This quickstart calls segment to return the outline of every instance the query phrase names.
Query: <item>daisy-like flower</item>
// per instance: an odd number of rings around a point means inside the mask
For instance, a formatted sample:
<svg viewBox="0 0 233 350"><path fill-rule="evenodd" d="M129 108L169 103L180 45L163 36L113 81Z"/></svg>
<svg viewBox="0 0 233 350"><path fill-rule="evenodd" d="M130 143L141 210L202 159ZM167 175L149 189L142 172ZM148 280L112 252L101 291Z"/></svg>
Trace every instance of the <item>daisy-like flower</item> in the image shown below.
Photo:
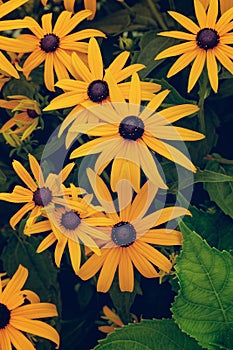
<svg viewBox="0 0 233 350"><path fill-rule="evenodd" d="M9 30L25 28L31 25L31 18L24 18L26 19L12 20L0 20L0 31L4 31ZM0 3L0 19L11 12L27 2L29 0L11 0L4 3ZM14 67L7 59L1 51L0 53L0 66L3 71L17 79L20 77L17 71ZM0 49L14 52L14 46L16 42L15 39L7 38L3 36L0 36ZM19 48L23 49L23 43L21 43Z"/></svg>
<svg viewBox="0 0 233 350"><path fill-rule="evenodd" d="M0 130L0 133L3 133L3 136L6 133L11 135L15 134L19 135L20 142L26 139L36 128L38 124L39 120L39 116L41 113L40 107L38 102L30 99L26 96L18 95L8 96L9 100L0 100L0 107L5 108L10 110L14 113L13 117L4 124Z"/></svg>
<svg viewBox="0 0 233 350"><path fill-rule="evenodd" d="M191 33L179 31L172 31L159 33L159 35L171 37L179 39L186 40L187 42L173 46L163 51L156 56L156 60L174 56L181 55L172 66L168 72L167 77L171 77L186 67L194 60L190 73L188 83L188 92L190 92L196 83L206 63L210 84L215 93L218 89L218 67L217 60L228 70L233 74L233 64L232 60L233 56L233 48L227 44L233 44L233 33L229 31L233 29L232 21L233 17L233 7L227 11L217 20L218 12L218 0L210 0L207 14L202 3L200 0L194 0L194 6L198 24L194 23L192 20L181 14L173 11L169 11L169 14L186 29Z"/></svg>
<svg viewBox="0 0 233 350"><path fill-rule="evenodd" d="M89 203L88 196L87 194L84 198L77 197L77 192L81 194L81 189L71 186L72 199L69 203L69 207L58 207L48 214L48 219L35 223L29 227L26 228L24 232L27 235L35 234L45 232L50 232L47 236L40 244L37 251L39 253L45 250L55 243L56 243L55 254L54 252L56 266L60 267L60 262L66 246L68 246L71 262L74 271L77 275L80 267L81 257L81 244L83 244L98 255L100 255L100 250L94 239L105 241L109 237L96 228L96 226L108 226L111 222L109 218L104 217L102 213ZM80 210L71 210L72 200L74 201L76 206L80 205Z"/></svg>
<svg viewBox="0 0 233 350"><path fill-rule="evenodd" d="M4 283L0 280L0 348L6 350L12 350L12 344L15 350L25 349L26 350L37 350L24 333L29 333L50 340L56 344L58 349L60 341L59 335L53 327L37 319L58 316L57 310L55 305L50 303L40 303L40 299L34 292L23 290L22 289L28 277L28 270L20 265L18 269L4 288Z"/></svg>
<svg viewBox="0 0 233 350"><path fill-rule="evenodd" d="M58 79L58 80L70 77L69 76L69 71L72 75L74 70L71 64L71 57L70 53L74 51L80 54L87 54L88 43L81 42L81 40L96 36L105 37L105 34L98 30L92 29L84 29L68 35L78 24L89 16L91 12L88 10L83 10L73 15L68 11L64 11L59 15L53 28L52 27L52 13L43 15L41 19L42 23L42 28L33 18L30 28L29 28L34 35L28 34L22 34L17 39L17 43L27 42L24 50L18 49L16 44L15 51L20 52L32 52L27 58L24 63L23 70L24 74L28 78L32 70L37 67L42 63L45 62L44 73L44 79L47 90L54 91L54 70Z"/></svg>
<svg viewBox="0 0 233 350"><path fill-rule="evenodd" d="M134 266L144 277L151 278L156 278L160 276L157 270L153 265L166 272L170 271L172 265L168 258L163 255L159 250L151 246L151 244L166 246L181 245L182 239L181 232L166 228L155 228L158 226L188 213L187 209L180 207L171 207L162 209L145 215L155 196L158 188L148 181L143 186L132 201L132 189L128 181L122 181L117 188L118 202L119 211L116 210L110 193L103 180L90 169L88 169L87 173L95 194L108 217L112 219L112 224L109 228L105 228L104 232L108 234L109 239L101 248L101 255L92 254L88 259L81 267L78 274L84 281L92 277L100 270L97 285L97 291L102 292L107 292L111 286L118 267L119 285L121 291L125 291L132 292L134 288Z"/></svg>
<svg viewBox="0 0 233 350"><path fill-rule="evenodd" d="M116 95L115 90L115 86L109 78L108 71L112 74L121 92L125 98L128 98L129 92L129 83L120 83L124 80L136 72L146 67L142 64L134 64L124 67L129 57L130 53L125 51L118 55L105 71L104 70L103 62L101 52L98 43L95 38L91 38L88 47L88 65L87 67L75 53L72 56L72 61L74 69L76 73L76 80L68 79L60 80L54 85L66 91L66 92L52 100L48 106L43 110L45 111L76 106L68 115L63 122L60 131L60 135L70 123L74 122L72 128L79 124L87 121L89 116L90 121L90 113L78 113L84 107L80 107L80 103L85 107L95 106L110 101L113 94ZM153 93L160 90L161 86L158 84L147 82L141 82L142 100L149 100L154 97ZM91 121L98 120L92 116Z"/></svg>
<svg viewBox="0 0 233 350"><path fill-rule="evenodd" d="M71 153L71 158L75 158L85 156L89 154L101 153L98 158L95 164L95 171L101 173L106 166L113 160L111 175L111 186L114 191L117 183L120 179L126 179L131 182L135 190L138 191L140 184L140 166L149 180L161 188L167 188L157 168L156 164L152 155L151 150L175 162L191 171L195 172L195 168L191 161L180 151L170 144L164 141L183 141L187 140L192 141L202 139L203 135L194 131L178 127L174 127L171 123L198 111L198 106L191 104L187 104L179 105L167 108L158 112L155 112L168 94L168 89L157 94L147 105L145 109L141 111L141 91L139 78L136 72L132 78L129 95L129 103L126 102L121 93L120 89L115 86L117 92L115 96L118 103L110 103L90 109L92 113L98 116L102 120L98 123L91 123L81 124L76 126L76 133L80 132L85 133L90 136L100 136L80 146Z"/></svg>
<svg viewBox="0 0 233 350"><path fill-rule="evenodd" d="M45 181L42 171L38 162L33 155L29 154L29 162L33 178L19 161L15 160L13 161L12 165L19 178L25 183L28 188L23 187L20 185L15 186L12 193L0 193L0 200L15 203L26 203L18 212L11 217L10 224L14 230L16 225L23 217L26 213L31 212L26 222L26 226L30 226L37 218L44 211L54 207L54 203L58 202L61 203L61 196L63 192L62 188L62 184L67 178L71 172L75 164L71 163L67 165L61 170L59 174L49 174Z"/></svg>

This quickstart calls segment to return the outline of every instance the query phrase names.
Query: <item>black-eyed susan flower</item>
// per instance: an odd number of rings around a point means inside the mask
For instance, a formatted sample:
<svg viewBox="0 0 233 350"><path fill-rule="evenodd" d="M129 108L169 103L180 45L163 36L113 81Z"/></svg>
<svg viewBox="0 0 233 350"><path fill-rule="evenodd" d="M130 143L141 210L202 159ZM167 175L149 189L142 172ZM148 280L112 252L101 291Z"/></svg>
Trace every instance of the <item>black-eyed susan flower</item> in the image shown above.
<svg viewBox="0 0 233 350"><path fill-rule="evenodd" d="M3 135L19 135L19 142L24 141L36 128L38 124L41 112L39 104L36 100L32 100L27 97L28 96L16 95L13 96L8 96L9 100L4 100L0 99L0 107L11 110L14 114L11 119L6 122L2 127L0 131Z"/></svg>
<svg viewBox="0 0 233 350"><path fill-rule="evenodd" d="M25 229L24 234L29 235L39 233L47 232L48 234L40 244L37 251L39 253L45 250L55 243L57 244L54 253L56 266L60 267L60 262L66 246L68 245L71 263L74 271L77 274L79 270L81 261L81 244L83 244L98 255L100 255L100 249L95 241L96 239L104 241L109 237L96 228L96 226L108 226L111 222L111 220L103 216L102 212L91 205L89 199L87 199L88 195L83 198L77 197L77 193L81 193L81 189L71 186L72 199L71 200L68 207L58 207L48 213L48 219L35 223ZM71 209L73 200L75 206L79 205L80 207L79 211Z"/></svg>
<svg viewBox="0 0 233 350"><path fill-rule="evenodd" d="M58 349L60 341L59 335L53 327L38 319L58 316L56 306L50 303L45 302L41 303L39 297L34 292L23 290L22 289L28 277L28 270L20 265L12 278L6 284L0 280L0 348L6 350L12 350L12 346L17 350L34 350L36 349L32 343L26 335L28 333L50 340L55 343Z"/></svg>
<svg viewBox="0 0 233 350"><path fill-rule="evenodd" d="M190 160L183 153L166 141L182 141L187 140L192 141L201 139L205 136L197 132L171 125L174 122L186 116L198 111L198 106L191 104L184 104L171 107L155 112L168 94L168 89L157 94L147 105L145 109L141 111L141 91L139 77L135 72L130 85L129 99L129 103L126 102L119 88L115 85L115 94L111 99L121 103L108 103L89 110L101 119L99 123L89 123L76 125L75 128L70 127L71 131L85 133L90 136L100 136L88 142L75 149L71 154L71 158L75 158L93 154L100 153L95 164L95 169L99 174L113 160L111 175L111 186L114 191L117 183L120 179L126 179L131 182L136 191L140 188L140 167L149 180L161 188L167 188L160 174L150 150L151 150L186 168L191 171L195 172L195 167Z"/></svg>
<svg viewBox="0 0 233 350"><path fill-rule="evenodd" d="M215 93L218 89L218 61L228 70L233 74L233 64L232 60L233 56L233 48L228 44L233 44L233 35L231 31L233 28L232 22L233 16L233 8L231 8L227 11L217 20L218 12L218 0L210 0L207 14L202 3L200 0L194 0L194 6L198 24L194 23L191 19L179 13L173 11L169 11L169 14L180 24L190 32L172 31L159 33L159 35L171 37L179 39L186 40L187 42L173 46L163 51L156 56L155 60L181 55L172 66L168 72L167 77L171 77L186 67L194 60L190 73L188 83L188 92L190 92L194 86L203 70L206 63L210 84Z"/></svg>
<svg viewBox="0 0 233 350"><path fill-rule="evenodd" d="M23 28L28 27L32 24L31 18L24 18L26 19L4 20L0 20L0 31L3 31ZM13 11L28 1L28 0L12 0L4 3L0 3L0 19L6 15ZM4 55L1 51L0 54L0 66L3 71L11 76L18 79L19 75L17 71ZM0 50L10 51L14 52L15 45L16 43L15 39L8 38L4 36L0 36ZM20 44L20 49L23 49L23 43Z"/></svg>
<svg viewBox="0 0 233 350"><path fill-rule="evenodd" d="M112 224L109 228L105 227L104 232L109 235L109 239L101 248L101 255L92 254L88 259L81 267L78 274L81 279L86 280L92 277L100 270L97 285L97 291L102 292L107 292L111 286L118 267L119 285L121 291L125 291L132 292L134 288L134 266L144 277L151 278L156 278L160 276L157 269L169 272L172 266L171 261L157 249L151 246L151 244L166 246L181 245L182 237L180 232L172 229L164 228L155 228L158 226L188 213L187 209L180 207L170 207L146 214L156 194L158 187L148 181L143 186L132 201L132 189L128 181L122 181L118 187L117 185L118 205L119 210L116 209L110 193L103 180L90 169L88 168L87 173L95 194L104 210L106 216L112 219Z"/></svg>
<svg viewBox="0 0 233 350"><path fill-rule="evenodd" d="M62 184L70 174L74 166L74 162L67 165L61 170L59 174L49 174L45 181L42 171L38 162L33 155L29 154L29 162L33 178L19 161L15 160L13 161L12 165L19 178L25 183L28 188L23 187L20 185L15 186L12 193L0 193L0 200L15 203L27 203L15 214L14 214L10 220L10 224L14 230L18 222L23 218L26 213L31 212L26 222L26 226L29 226L36 221L37 217L41 215L41 212L45 211L46 209L53 208L57 198L61 203L60 199L62 191Z"/></svg>
<svg viewBox="0 0 233 350"><path fill-rule="evenodd" d="M71 52L77 52L81 55L87 53L88 43L82 42L81 40L95 36L105 37L105 34L98 30L92 29L84 29L71 34L68 34L79 25L78 24L89 16L91 12L87 10L83 10L73 15L68 11L63 11L58 17L53 27L52 26L52 13L44 14L41 19L42 23L42 28L34 19L29 29L35 35L27 34L22 34L17 39L18 43L26 42L27 45L23 51L18 50L17 52L32 52L27 58L24 63L23 70L24 74L28 78L32 70L44 62L44 80L47 90L54 91L54 70L58 79L58 80L70 77L69 76L69 71L72 75L74 70L71 64Z"/></svg>
<svg viewBox="0 0 233 350"><path fill-rule="evenodd" d="M115 86L109 78L108 71L110 71L114 78L121 92L125 98L128 98L129 92L129 82L122 83L125 79L129 77L134 73L144 68L145 66L141 64L134 64L124 67L129 57L129 52L123 52L116 57L106 70L104 70L102 55L98 44L95 38L91 38L88 47L88 65L87 67L75 53L72 56L72 61L74 69L76 73L76 80L70 79L59 80L55 85L66 91L64 94L60 95L51 101L50 104L43 110L45 111L76 106L68 115L63 122L60 131L61 134L67 126L74 121L72 129L77 124L88 121L96 121L98 119L89 113L78 113L82 110L81 103L85 107L95 106L107 102L111 100L111 95L116 97ZM141 82L142 100L149 100L154 97L153 93L160 90L161 86L158 84L147 82Z"/></svg>

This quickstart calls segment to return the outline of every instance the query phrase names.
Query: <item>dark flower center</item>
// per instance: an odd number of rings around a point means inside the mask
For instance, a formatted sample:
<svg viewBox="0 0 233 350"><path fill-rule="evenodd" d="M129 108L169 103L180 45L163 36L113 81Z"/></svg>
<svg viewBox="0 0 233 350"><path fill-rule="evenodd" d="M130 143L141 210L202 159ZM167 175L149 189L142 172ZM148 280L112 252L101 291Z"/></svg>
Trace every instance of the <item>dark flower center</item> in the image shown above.
<svg viewBox="0 0 233 350"><path fill-rule="evenodd" d="M144 132L144 124L142 120L138 117L134 116L127 116L129 117L125 117L120 124L119 128L119 132L122 137L126 139L132 140L136 140L142 136Z"/></svg>
<svg viewBox="0 0 233 350"><path fill-rule="evenodd" d="M96 102L101 102L106 99L109 95L109 90L108 85L105 81L99 80L94 80L96 81L91 82L89 86L88 87L87 93L91 101Z"/></svg>
<svg viewBox="0 0 233 350"><path fill-rule="evenodd" d="M111 236L114 243L118 246L123 247L127 247L133 244L136 239L136 232L133 226L128 222L124 222L122 221L114 225L113 229L112 227L112 232Z"/></svg>
<svg viewBox="0 0 233 350"><path fill-rule="evenodd" d="M218 45L220 37L216 30L207 28L204 28L199 31L196 37L196 41L198 46L201 48L206 50L211 49Z"/></svg>
<svg viewBox="0 0 233 350"><path fill-rule="evenodd" d="M10 311L4 304L0 303L0 329L3 329L9 324L11 313Z"/></svg>
<svg viewBox="0 0 233 350"><path fill-rule="evenodd" d="M43 187L41 188L36 190L33 195L33 201L34 201L36 205L45 207L46 206L52 201L52 194L51 189L50 191L47 187Z"/></svg>
<svg viewBox="0 0 233 350"><path fill-rule="evenodd" d="M61 225L65 227L66 229L73 230L77 228L81 222L81 220L79 214L73 211L69 211L62 214L61 221Z"/></svg>
<svg viewBox="0 0 233 350"><path fill-rule="evenodd" d="M38 115L36 111L32 109L27 109L27 113L30 118L34 119L38 117Z"/></svg>
<svg viewBox="0 0 233 350"><path fill-rule="evenodd" d="M55 50L59 47L60 41L59 37L58 37L54 34L46 34L40 41L40 45L41 49L47 53L57 51Z"/></svg>

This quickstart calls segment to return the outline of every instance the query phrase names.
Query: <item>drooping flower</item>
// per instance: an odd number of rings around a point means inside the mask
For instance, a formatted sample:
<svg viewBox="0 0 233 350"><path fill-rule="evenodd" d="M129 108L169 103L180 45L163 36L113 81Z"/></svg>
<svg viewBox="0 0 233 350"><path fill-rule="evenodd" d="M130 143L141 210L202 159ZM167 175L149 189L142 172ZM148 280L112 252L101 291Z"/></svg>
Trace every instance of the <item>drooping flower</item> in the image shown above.
<svg viewBox="0 0 233 350"><path fill-rule="evenodd" d="M157 94L147 105L145 109L141 111L141 102L142 98L139 77L135 72L130 85L129 99L129 103L126 102L119 88L115 85L115 100L121 103L110 103L89 109L92 113L100 118L100 123L93 123L77 124L74 129L71 125L72 131L84 133L90 136L98 136L93 140L89 141L74 150L71 154L71 158L75 158L98 153L100 154L95 164L95 169L99 174L113 160L111 175L111 186L114 191L117 183L120 179L126 179L131 182L135 190L138 191L140 184L140 166L149 180L161 188L167 188L159 172L151 152L151 150L186 168L191 171L195 172L195 167L189 159L180 151L166 141L183 141L187 140L192 141L202 139L203 135L194 131L178 127L174 127L171 123L198 111L198 106L191 104L184 104L171 107L155 112L169 93L168 89Z"/></svg>
<svg viewBox="0 0 233 350"><path fill-rule="evenodd" d="M81 279L86 280L92 277L100 270L97 285L97 291L102 292L107 292L111 286L118 267L119 286L121 291L125 291L132 292L134 288L134 266L144 277L151 278L156 278L160 276L157 269L169 272L172 266L171 262L157 249L151 246L151 244L166 246L181 245L182 237L180 232L172 229L164 228L155 228L171 220L189 213L186 209L181 207L170 207L151 212L147 216L146 214L159 188L147 181L132 201L132 188L128 181L122 181L117 188L117 194L119 211L115 208L113 200L109 191L106 185L100 177L89 168L87 174L96 196L100 204L104 209L106 216L112 219L112 226L103 230L108 234L109 239L101 248L101 255L92 254L88 259L81 267L78 274Z"/></svg>
<svg viewBox="0 0 233 350"><path fill-rule="evenodd" d="M107 306L105 305L103 308L103 312L104 316L102 316L103 319L107 321L109 325L105 325L101 326L98 327L99 331L103 332L104 333L109 333L113 332L116 328L119 328L123 326L124 324L121 320L119 316Z"/></svg>
<svg viewBox="0 0 233 350"><path fill-rule="evenodd" d="M74 162L67 165L61 170L59 174L49 174L45 181L42 171L38 162L33 155L29 154L29 162L33 177L29 173L19 161L15 160L13 161L12 165L19 178L25 183L28 188L23 187L20 185L15 186L12 193L0 193L0 200L15 203L26 203L18 212L11 217L10 224L14 230L18 222L23 218L26 213L31 212L26 222L26 226L30 226L45 209L53 208L56 200L60 202L60 198L63 192L62 188L62 184L70 174L74 166Z"/></svg>
<svg viewBox="0 0 233 350"><path fill-rule="evenodd" d="M64 11L59 15L53 28L52 27L52 13L44 14L41 19L42 23L42 28L34 19L32 24L29 28L34 35L28 34L23 34L18 37L17 42L21 44L23 42L27 42L27 46L23 51L18 50L17 52L32 52L27 58L24 63L23 70L24 74L28 78L32 70L37 67L42 63L45 62L44 71L44 80L47 90L54 91L54 70L59 81L60 80L69 77L69 73L74 74L74 70L71 64L71 57L70 52L76 51L81 55L87 53L88 44L81 41L81 40L96 36L105 37L105 34L98 30L92 29L84 29L71 34L69 34L78 24L89 16L91 12L87 10L83 10L73 15L68 11Z"/></svg>
<svg viewBox="0 0 233 350"><path fill-rule="evenodd" d="M206 63L210 84L215 93L218 89L218 67L217 60L233 75L233 48L228 44L233 44L233 34L231 31L233 28L232 22L233 16L233 7L226 11L217 21L218 11L218 0L210 0L208 11L206 12L202 3L200 0L194 0L194 6L198 24L194 23L191 19L179 13L169 10L169 14L190 33L179 31L171 31L159 33L159 35L171 37L179 39L186 40L187 42L173 46L159 53L155 58L156 60L174 56L181 55L172 66L168 72L167 77L171 77L179 72L187 66L194 60L189 76L188 85L188 92L190 92L196 83L202 72Z"/></svg>
<svg viewBox="0 0 233 350"><path fill-rule="evenodd" d="M71 186L71 201L69 201L69 206L55 208L52 212L50 211L47 219L33 224L25 229L24 234L29 235L38 233L49 232L49 233L40 244L37 250L38 253L42 252L55 243L56 243L55 254L55 262L58 267L60 267L60 262L66 246L68 245L71 262L74 272L77 274L79 270L81 261L81 244L83 244L98 255L100 255L100 250L94 239L96 239L104 241L109 237L96 228L96 226L108 226L111 222L108 218L104 217L101 212L89 203L88 195L82 198L76 195L82 193L81 189ZM71 209L72 205L72 200L75 206L81 207L78 211Z"/></svg>
<svg viewBox="0 0 233 350"><path fill-rule="evenodd" d="M28 270L21 265L20 266L14 275L6 285L0 280L0 348L6 350L12 350L12 346L17 350L25 349L30 350L37 350L25 334L29 333L50 340L56 344L58 349L60 341L59 335L53 327L37 319L58 316L56 306L50 303L41 303L39 298L33 291L22 290L28 276Z"/></svg>
<svg viewBox="0 0 233 350"><path fill-rule="evenodd" d="M12 135L19 135L19 141L21 142L27 138L35 130L37 126L39 121L39 117L41 113L40 107L38 102L30 99L26 96L18 95L8 96L9 100L4 100L0 99L0 107L5 108L10 110L14 113L13 117L4 124L0 130L4 137L5 134Z"/></svg>
<svg viewBox="0 0 233 350"><path fill-rule="evenodd" d="M129 52L123 52L117 56L105 71L104 70L103 62L101 52L98 44L95 38L91 38L88 47L88 66L85 65L79 57L75 54L72 55L72 59L73 67L76 73L76 80L70 79L65 79L59 81L54 85L66 91L66 92L52 100L48 106L43 110L45 111L76 106L68 115L63 122L60 131L61 134L67 126L74 121L72 128L75 128L76 124L86 122L90 117L90 113L85 114L85 113L80 114L79 112L84 108L79 106L82 104L86 107L95 106L112 100L112 96L116 97L117 91L115 94L115 86L107 73L109 71L111 72L121 92L125 98L128 98L129 92L129 83L122 83L122 81L129 77L134 73L144 68L145 66L141 64L134 64L124 67L129 56ZM150 99L154 96L153 93L159 91L161 87L159 84L147 82L141 82L142 94L142 100L146 100ZM99 119L91 117L91 121Z"/></svg>
<svg viewBox="0 0 233 350"><path fill-rule="evenodd" d="M31 24L31 18L24 18L26 19L4 20L0 20L0 31L4 31L9 30L25 28L29 27ZM0 3L0 18L1 18L8 14L22 5L29 0L12 0L5 3ZM1 70L17 79L20 77L17 71L14 67L8 60L2 52L0 52L0 64ZM14 52L15 45L16 43L15 39L4 37L6 36L0 36L0 50L10 51ZM21 43L19 48L23 49L23 43Z"/></svg>

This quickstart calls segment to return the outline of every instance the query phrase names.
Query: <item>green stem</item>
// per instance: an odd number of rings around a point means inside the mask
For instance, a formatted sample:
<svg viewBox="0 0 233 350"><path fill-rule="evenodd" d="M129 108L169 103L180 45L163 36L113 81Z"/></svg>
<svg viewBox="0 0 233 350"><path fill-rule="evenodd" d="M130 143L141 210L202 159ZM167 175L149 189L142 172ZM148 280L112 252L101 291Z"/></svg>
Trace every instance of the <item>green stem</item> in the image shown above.
<svg viewBox="0 0 233 350"><path fill-rule="evenodd" d="M162 17L160 12L157 9L155 5L152 0L147 0L147 2L149 6L152 13L156 20L160 25L163 30L168 30L168 28L165 23Z"/></svg>
<svg viewBox="0 0 233 350"><path fill-rule="evenodd" d="M221 164L231 165L233 164L233 160L231 160L223 158L217 158L208 154L209 155L206 155L205 159L209 160L213 160L216 161Z"/></svg>
<svg viewBox="0 0 233 350"><path fill-rule="evenodd" d="M199 92L198 90L199 100L198 104L199 110L198 115L200 128L200 132L204 134L206 133L205 120L204 106L205 100L208 96L209 92L208 87L208 76L206 71L203 71L201 78L199 81Z"/></svg>

